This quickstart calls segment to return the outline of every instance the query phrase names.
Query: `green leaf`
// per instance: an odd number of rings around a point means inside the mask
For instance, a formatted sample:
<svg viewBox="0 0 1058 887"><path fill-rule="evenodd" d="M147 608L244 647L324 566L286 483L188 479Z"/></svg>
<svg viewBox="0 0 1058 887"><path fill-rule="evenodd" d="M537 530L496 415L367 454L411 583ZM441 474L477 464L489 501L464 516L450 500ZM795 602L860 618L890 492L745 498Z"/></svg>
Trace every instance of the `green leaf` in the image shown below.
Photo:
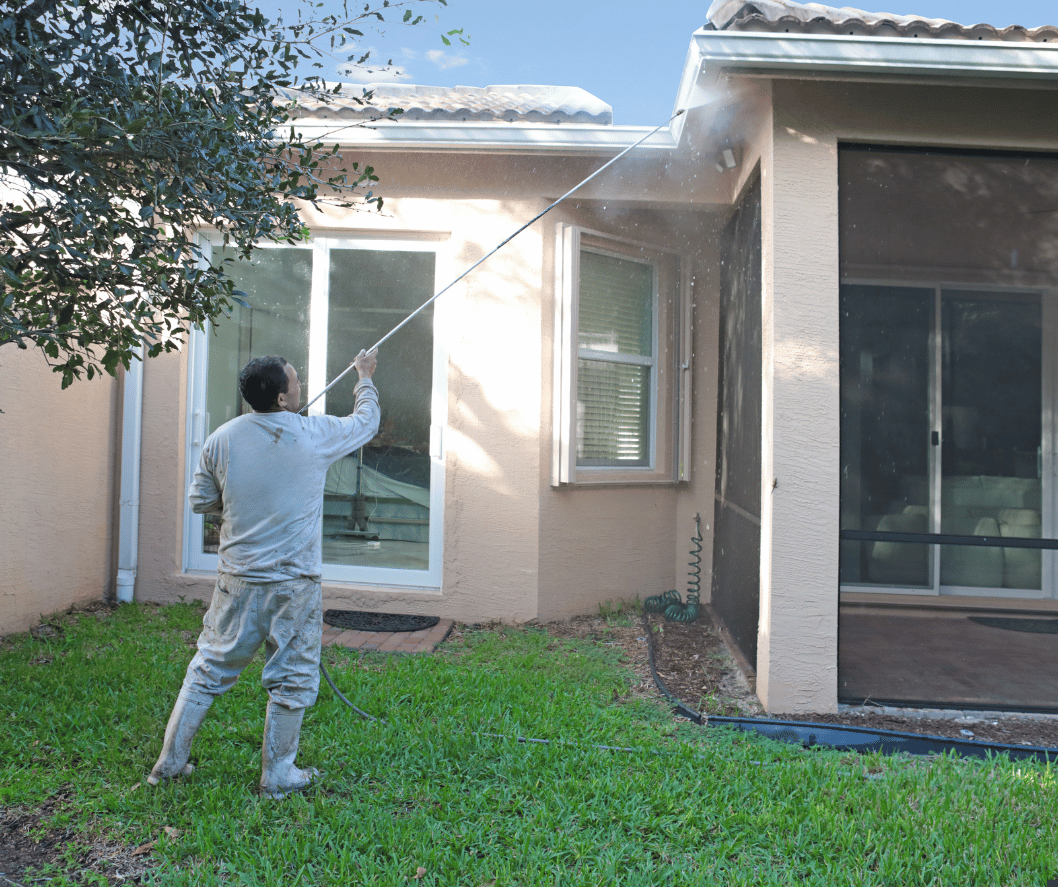
<svg viewBox="0 0 1058 887"><path fill-rule="evenodd" d="M149 354L177 348L172 337L187 324L208 323L230 307L232 263L201 268L202 252L189 233L206 218L247 260L260 240L300 242L310 234L287 198L317 201L323 181L345 201L381 202L363 190L378 178L354 165L349 175L337 145L316 150L301 141L294 130L298 109L284 90L298 90L302 102L325 98L331 88L316 76L305 76L303 65L318 64L334 33L351 42L364 36L363 20L386 21L399 8L406 25L423 21L411 8L427 0L372 3L345 13L325 14L313 0L300 0L293 29L272 24L245 0L186 0L182 3L81 0L34 0L33 15L0 11L0 53L4 70L19 72L17 78L0 74L0 154L5 165L21 170L32 187L16 206L5 204L0 212L0 343L37 344L66 384L116 370L142 338L150 342Z"/></svg>

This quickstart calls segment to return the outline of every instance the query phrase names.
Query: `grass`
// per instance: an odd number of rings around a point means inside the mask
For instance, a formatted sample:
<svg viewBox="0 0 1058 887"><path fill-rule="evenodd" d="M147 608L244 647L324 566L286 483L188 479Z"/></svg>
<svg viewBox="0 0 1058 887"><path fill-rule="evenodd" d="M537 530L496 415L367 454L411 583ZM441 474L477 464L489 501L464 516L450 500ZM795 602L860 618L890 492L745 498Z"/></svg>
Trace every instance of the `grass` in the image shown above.
<svg viewBox="0 0 1058 887"><path fill-rule="evenodd" d="M367 724L336 702L326 687L305 721L300 759L325 771L321 787L278 803L255 796L264 705L259 660L212 710L195 743L198 770L187 779L153 790L140 783L157 755L163 727L201 619L197 608L126 605L113 613L64 618L52 637L10 637L0 651L0 807L47 807L41 829L71 829L75 834L119 836L130 848L154 841L150 882L162 885L793 885L1041 885L1058 872L1058 782L1049 767L1006 760L859 756L817 749L807 751L757 737L675 722L665 707L633 698L616 648L557 639L538 628L469 631L432 656L383 657L329 648L324 653L334 680L359 707L386 717L386 724ZM105 883L57 863L50 884ZM555 740L549 745L518 743L517 736ZM600 750L596 745L633 747L633 753Z"/></svg>
<svg viewBox="0 0 1058 887"><path fill-rule="evenodd" d="M599 604L598 615L616 627L630 627L638 622L642 614L642 604L637 594L633 601L607 599Z"/></svg>

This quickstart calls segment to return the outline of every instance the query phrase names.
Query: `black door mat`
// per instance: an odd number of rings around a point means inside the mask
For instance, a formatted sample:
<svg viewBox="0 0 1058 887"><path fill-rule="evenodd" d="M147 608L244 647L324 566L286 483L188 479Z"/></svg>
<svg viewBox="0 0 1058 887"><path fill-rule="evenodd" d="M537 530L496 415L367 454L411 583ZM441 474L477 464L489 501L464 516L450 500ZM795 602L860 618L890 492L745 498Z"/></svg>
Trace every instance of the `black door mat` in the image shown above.
<svg viewBox="0 0 1058 887"><path fill-rule="evenodd" d="M990 627L1021 632L1051 634L1058 634L1058 619L1042 619L980 616L970 616L970 621Z"/></svg>
<svg viewBox="0 0 1058 887"><path fill-rule="evenodd" d="M436 617L356 611L332 610L324 612L323 620L326 624L344 629L373 632L408 632L424 630L434 627L440 620Z"/></svg>

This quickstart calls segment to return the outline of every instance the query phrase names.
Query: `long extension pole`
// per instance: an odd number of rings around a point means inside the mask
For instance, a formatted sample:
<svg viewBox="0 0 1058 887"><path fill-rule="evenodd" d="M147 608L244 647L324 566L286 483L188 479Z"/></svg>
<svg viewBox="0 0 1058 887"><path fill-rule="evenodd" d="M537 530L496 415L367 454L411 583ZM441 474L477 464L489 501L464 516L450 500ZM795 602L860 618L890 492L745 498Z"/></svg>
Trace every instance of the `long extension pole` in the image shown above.
<svg viewBox="0 0 1058 887"><path fill-rule="evenodd" d="M613 158L552 203L545 209L520 227L428 300L421 305L379 340L368 352L375 351L387 340L450 289L508 243L554 208L631 151L641 145L661 129L667 126L677 117L683 114L685 109L679 109L668 120L651 131L638 141L623 150ZM349 366L302 408L303 412L353 369L353 363Z"/></svg>

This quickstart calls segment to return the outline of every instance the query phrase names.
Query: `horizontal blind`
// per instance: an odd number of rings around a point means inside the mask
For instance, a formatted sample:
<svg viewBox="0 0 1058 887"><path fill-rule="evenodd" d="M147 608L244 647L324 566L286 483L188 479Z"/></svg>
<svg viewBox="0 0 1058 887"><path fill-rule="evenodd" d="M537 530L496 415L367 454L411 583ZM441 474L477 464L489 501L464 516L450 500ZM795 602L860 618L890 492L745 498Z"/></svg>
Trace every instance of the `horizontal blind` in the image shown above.
<svg viewBox="0 0 1058 887"><path fill-rule="evenodd" d="M580 269L579 316L578 344L581 348L632 355L652 355L654 274L653 265L628 259L582 250Z"/></svg>
<svg viewBox="0 0 1058 887"><path fill-rule="evenodd" d="M577 464L581 466L612 466L629 467L649 465L650 368L641 366L580 359L578 369Z"/></svg>
<svg viewBox="0 0 1058 887"><path fill-rule="evenodd" d="M578 339L579 349L577 392L577 465L587 467L645 467L650 465L650 429L653 350L654 270L652 264L586 250L581 250Z"/></svg>

